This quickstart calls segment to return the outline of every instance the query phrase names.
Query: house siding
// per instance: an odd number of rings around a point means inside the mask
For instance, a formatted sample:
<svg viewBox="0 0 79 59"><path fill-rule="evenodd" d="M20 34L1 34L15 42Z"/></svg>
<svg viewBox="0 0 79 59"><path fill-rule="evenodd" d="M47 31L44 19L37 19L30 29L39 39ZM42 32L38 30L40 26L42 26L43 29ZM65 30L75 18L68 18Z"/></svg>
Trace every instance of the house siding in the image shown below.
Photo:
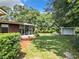
<svg viewBox="0 0 79 59"><path fill-rule="evenodd" d="M19 25L17 25L9 24L9 32L19 32Z"/></svg>
<svg viewBox="0 0 79 59"><path fill-rule="evenodd" d="M33 34L34 30L34 26L30 25L19 24L13 23L1 22L0 23L0 33L9 33L18 32L22 34L23 35L28 35ZM3 24L3 28L2 26ZM7 30L6 28L7 26Z"/></svg>
<svg viewBox="0 0 79 59"><path fill-rule="evenodd" d="M7 24L9 25L8 32L19 32L19 25L11 24ZM2 33L1 26L1 24L5 24L3 23L0 24L0 33Z"/></svg>

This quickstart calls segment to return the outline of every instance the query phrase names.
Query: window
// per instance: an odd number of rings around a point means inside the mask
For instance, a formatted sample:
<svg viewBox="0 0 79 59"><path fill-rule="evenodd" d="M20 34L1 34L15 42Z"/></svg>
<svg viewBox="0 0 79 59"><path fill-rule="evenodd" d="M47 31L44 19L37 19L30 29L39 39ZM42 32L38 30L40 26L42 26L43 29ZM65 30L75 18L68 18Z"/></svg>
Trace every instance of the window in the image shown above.
<svg viewBox="0 0 79 59"><path fill-rule="evenodd" d="M8 33L8 26L9 28L8 24L1 24L1 32L4 33Z"/></svg>

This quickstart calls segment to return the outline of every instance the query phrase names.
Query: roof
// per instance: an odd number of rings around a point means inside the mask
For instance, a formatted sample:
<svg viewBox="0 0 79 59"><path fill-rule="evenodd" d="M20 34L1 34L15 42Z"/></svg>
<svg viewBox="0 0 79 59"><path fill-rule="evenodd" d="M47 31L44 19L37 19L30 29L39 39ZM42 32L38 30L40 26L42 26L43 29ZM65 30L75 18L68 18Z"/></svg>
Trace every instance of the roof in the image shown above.
<svg viewBox="0 0 79 59"><path fill-rule="evenodd" d="M19 25L25 25L34 26L34 24L24 23L12 21L0 21L0 23L6 24L10 24Z"/></svg>
<svg viewBox="0 0 79 59"><path fill-rule="evenodd" d="M0 9L0 16L7 14L6 13L4 10Z"/></svg>
<svg viewBox="0 0 79 59"><path fill-rule="evenodd" d="M35 26L34 24L25 23L21 23L24 25Z"/></svg>
<svg viewBox="0 0 79 59"><path fill-rule="evenodd" d="M75 27L59 27L62 28L77 28Z"/></svg>

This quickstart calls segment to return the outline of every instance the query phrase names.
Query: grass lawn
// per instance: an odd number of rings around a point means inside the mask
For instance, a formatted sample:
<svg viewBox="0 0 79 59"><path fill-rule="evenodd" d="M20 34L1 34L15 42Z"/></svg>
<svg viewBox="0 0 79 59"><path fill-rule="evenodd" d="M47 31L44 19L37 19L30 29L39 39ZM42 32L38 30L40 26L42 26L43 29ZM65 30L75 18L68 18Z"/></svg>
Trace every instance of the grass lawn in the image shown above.
<svg viewBox="0 0 79 59"><path fill-rule="evenodd" d="M62 36L56 35L45 33L43 34L38 34L40 35L37 39L33 40L31 44L26 50L27 56L26 54L27 59L64 59L64 53L67 52L67 51L72 53L75 57L75 59L79 59L77 55L79 55L72 46L73 45L71 41L72 40L74 39L74 36Z"/></svg>

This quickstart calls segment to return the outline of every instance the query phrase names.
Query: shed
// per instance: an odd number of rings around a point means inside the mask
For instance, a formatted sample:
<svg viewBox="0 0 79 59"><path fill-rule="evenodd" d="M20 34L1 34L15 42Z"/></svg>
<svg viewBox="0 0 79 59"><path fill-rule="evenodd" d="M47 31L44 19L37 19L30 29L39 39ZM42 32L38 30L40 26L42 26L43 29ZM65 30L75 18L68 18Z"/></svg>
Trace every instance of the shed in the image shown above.
<svg viewBox="0 0 79 59"><path fill-rule="evenodd" d="M28 35L33 34L34 30L34 25L33 24L23 23L12 21L0 21L0 32L3 33L8 33L12 32L10 33L15 32L19 32L23 35Z"/></svg>
<svg viewBox="0 0 79 59"><path fill-rule="evenodd" d="M61 31L60 29L61 35L75 35L75 27L61 27Z"/></svg>

